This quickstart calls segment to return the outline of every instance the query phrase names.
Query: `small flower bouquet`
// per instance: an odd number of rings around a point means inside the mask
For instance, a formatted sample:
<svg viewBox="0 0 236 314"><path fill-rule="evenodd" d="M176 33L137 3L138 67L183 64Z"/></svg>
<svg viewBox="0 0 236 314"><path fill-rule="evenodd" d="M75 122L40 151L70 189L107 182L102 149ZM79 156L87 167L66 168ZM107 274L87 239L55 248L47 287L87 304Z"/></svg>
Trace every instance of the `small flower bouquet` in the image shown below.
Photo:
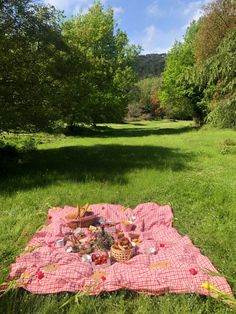
<svg viewBox="0 0 236 314"><path fill-rule="evenodd" d="M98 231L95 235L95 239L93 244L96 249L103 251L110 250L111 247L114 242L114 240L113 238L109 233L105 232L104 227L102 226L100 231Z"/></svg>
<svg viewBox="0 0 236 314"><path fill-rule="evenodd" d="M221 301L229 306L234 309L236 309L236 301L234 297L225 292L223 292L213 285L213 284L209 282L205 282L200 286L203 288L207 290L208 290L209 294L213 297Z"/></svg>

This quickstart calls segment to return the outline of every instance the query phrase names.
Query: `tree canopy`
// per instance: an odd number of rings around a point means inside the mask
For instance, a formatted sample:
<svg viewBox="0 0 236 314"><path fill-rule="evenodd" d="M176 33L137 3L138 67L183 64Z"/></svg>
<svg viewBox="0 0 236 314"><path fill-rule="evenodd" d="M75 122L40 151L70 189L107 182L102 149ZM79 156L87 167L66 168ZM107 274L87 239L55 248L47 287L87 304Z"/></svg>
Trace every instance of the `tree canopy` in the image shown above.
<svg viewBox="0 0 236 314"><path fill-rule="evenodd" d="M41 128L49 124L57 115L58 107L54 97L51 96L57 92L58 86L56 71L59 67L60 59L60 51L64 49L60 26L61 14L53 8L34 3L29 0L4 0L1 2L0 15L0 117L0 129L11 130Z"/></svg>
<svg viewBox="0 0 236 314"><path fill-rule="evenodd" d="M47 6L31 0L2 0L0 10L0 130L27 131L47 129L60 122L72 125L79 122L92 123L122 121L129 101L129 90L137 78L133 66L139 52L139 48L129 43L126 33L116 28L113 9L105 10L100 2L95 3L86 14L79 14L75 17L65 21L61 13L51 6Z"/></svg>
<svg viewBox="0 0 236 314"><path fill-rule="evenodd" d="M135 67L135 69L137 72L139 78L142 79L149 77L160 76L164 69L165 64L165 60L166 54L164 53L162 54L154 54L140 55L137 60Z"/></svg>
<svg viewBox="0 0 236 314"><path fill-rule="evenodd" d="M133 88L131 92L133 101L129 104L128 109L128 113L127 117L129 120L138 119L157 119L163 117L163 112L160 107L159 91L160 87L160 77L150 77L138 81Z"/></svg>
<svg viewBox="0 0 236 314"><path fill-rule="evenodd" d="M139 52L139 49L129 44L127 35L119 29L115 28L114 16L112 8L104 11L100 2L89 8L88 13L78 15L73 19L68 20L64 25L63 32L67 44L74 50L76 54L80 55L84 61L84 69L82 74L79 78L81 88L80 93L76 91L74 99L75 107L73 111L75 114L73 118L74 122L78 121L82 121L94 123L110 121L109 122L121 121L125 113L129 99L128 92L136 78L133 66L135 60ZM72 77L72 85L76 85L77 77Z"/></svg>
<svg viewBox="0 0 236 314"><path fill-rule="evenodd" d="M198 105L198 101L200 96L194 85L185 79L185 74L192 70L195 62L194 41L199 28L199 23L194 21L193 21L187 30L182 42L175 42L174 46L167 55L165 70L162 77L162 83L160 95L161 102L168 115L172 117L185 119L193 117L201 121L203 117L203 111Z"/></svg>
<svg viewBox="0 0 236 314"><path fill-rule="evenodd" d="M204 14L201 20L199 31L196 37L196 57L198 61L204 60L217 53L217 49L221 42L231 29L234 29L236 26L236 15L235 10L236 4L235 0L216 0L203 7Z"/></svg>
<svg viewBox="0 0 236 314"><path fill-rule="evenodd" d="M229 0L216 0L204 7L203 11L203 15L198 22L192 22L181 42L176 42L173 47L167 55L166 62L166 66L162 78L162 82L160 94L161 104L166 111L168 115L183 119L188 118L194 118L197 122L201 124L207 121L217 126L224 127L236 127L236 96L235 92L236 88L236 45L236 2Z"/></svg>
<svg viewBox="0 0 236 314"><path fill-rule="evenodd" d="M236 45L236 29L229 32L217 49L217 53L201 64L198 64L195 68L191 76L191 79L198 82L199 88L204 89L204 96L201 102L205 102L209 107L210 112L208 117L208 121L217 126L224 127L236 127L236 63L235 59Z"/></svg>
<svg viewBox="0 0 236 314"><path fill-rule="evenodd" d="M85 14L80 13L66 21L62 13L53 7L34 0L2 0L0 4L0 131L24 131L51 130L59 125L73 127L80 123L95 124L101 122L121 122L125 116L129 107L136 114L146 114L152 118L162 116L164 111L167 117L182 119L194 119L200 124L207 122L223 127L235 127L236 97L235 62L236 0L215 0L204 7L202 18L190 24L182 41L175 42L168 54L144 56L139 56L140 48L130 44L126 33L117 27L112 8L104 9L102 2L95 2ZM162 71L165 63L165 68L160 78L156 78ZM142 79L136 84L138 77Z"/></svg>

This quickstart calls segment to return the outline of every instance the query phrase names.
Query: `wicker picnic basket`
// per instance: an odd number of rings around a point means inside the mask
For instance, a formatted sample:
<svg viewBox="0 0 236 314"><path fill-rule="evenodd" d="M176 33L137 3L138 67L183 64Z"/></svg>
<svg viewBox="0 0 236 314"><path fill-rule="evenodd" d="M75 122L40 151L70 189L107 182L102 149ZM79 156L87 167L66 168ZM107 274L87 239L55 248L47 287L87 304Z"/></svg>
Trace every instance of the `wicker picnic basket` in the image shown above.
<svg viewBox="0 0 236 314"><path fill-rule="evenodd" d="M95 224L97 217L96 215L92 214L88 215L87 215L81 218L74 219L67 222L67 226L72 229L81 228L86 228L90 226L91 225Z"/></svg>
<svg viewBox="0 0 236 314"><path fill-rule="evenodd" d="M114 260L119 261L125 261L129 260L133 256L135 252L135 248L134 247L132 248L127 249L123 250L115 248L113 244L111 247L111 256Z"/></svg>

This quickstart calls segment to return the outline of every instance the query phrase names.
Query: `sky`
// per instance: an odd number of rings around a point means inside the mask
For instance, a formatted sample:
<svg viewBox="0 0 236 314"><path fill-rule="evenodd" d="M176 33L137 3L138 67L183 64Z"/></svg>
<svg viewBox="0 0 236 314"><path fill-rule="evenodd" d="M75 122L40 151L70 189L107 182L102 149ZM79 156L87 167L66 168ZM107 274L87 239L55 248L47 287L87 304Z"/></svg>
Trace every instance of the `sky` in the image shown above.
<svg viewBox="0 0 236 314"><path fill-rule="evenodd" d="M211 1L209 0L126 0L102 0L105 8L109 6L113 8L118 27L127 32L130 42L142 46L142 54L155 53L165 53L171 48L175 40L181 40L190 22L194 19L198 19L202 13L201 7ZM89 7L93 4L94 0L44 0L46 4L50 4L63 11L67 17L75 15L81 11L86 13Z"/></svg>

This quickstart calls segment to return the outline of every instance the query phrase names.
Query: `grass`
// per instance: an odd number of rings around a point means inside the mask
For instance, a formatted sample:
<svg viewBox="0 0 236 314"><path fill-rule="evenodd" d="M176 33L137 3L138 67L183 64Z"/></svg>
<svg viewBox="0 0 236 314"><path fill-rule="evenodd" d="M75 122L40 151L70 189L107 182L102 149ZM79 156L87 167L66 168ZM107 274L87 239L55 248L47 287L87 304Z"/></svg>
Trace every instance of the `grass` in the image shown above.
<svg viewBox="0 0 236 314"><path fill-rule="evenodd" d="M117 203L134 208L139 203L150 201L171 205L175 216L174 225L181 234L188 234L197 247L210 258L219 271L232 278L230 282L232 289L236 291L236 249L236 215L236 133L231 130L219 130L207 127L200 129L193 128L190 122L162 122L144 122L119 125L109 125L98 133L91 132L82 136L59 136L47 139L47 135L37 135L40 139L38 146L39 150L31 153L27 161L16 168L12 168L9 176L0 179L0 206L1 210L0 231L0 282L4 281L9 270L9 266L23 249L28 239L21 233L26 232L31 236L44 223L49 206L75 205L77 201L93 203ZM168 295L157 297L144 296L125 291L93 297L85 296L81 298L79 304L71 303L62 310L58 310L68 297L68 294L36 296L21 290L9 292L0 299L0 313L121 313L232 313L232 310L212 299L194 295Z"/></svg>

